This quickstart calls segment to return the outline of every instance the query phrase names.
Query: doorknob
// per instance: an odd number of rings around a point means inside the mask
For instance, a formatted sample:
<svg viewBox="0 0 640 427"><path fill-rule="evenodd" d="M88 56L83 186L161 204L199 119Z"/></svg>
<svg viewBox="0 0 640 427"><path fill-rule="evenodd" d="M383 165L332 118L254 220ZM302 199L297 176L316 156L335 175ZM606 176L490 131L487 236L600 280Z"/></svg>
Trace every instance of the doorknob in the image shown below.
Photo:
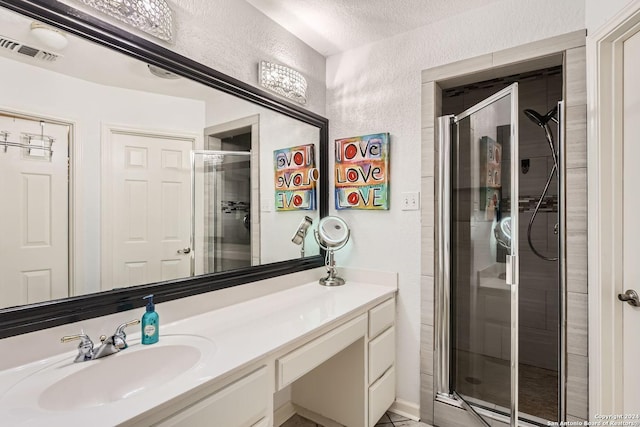
<svg viewBox="0 0 640 427"><path fill-rule="evenodd" d="M640 299L637 293L633 290L629 289L623 294L619 294L617 298L621 301L626 302L635 307L639 307L640 305Z"/></svg>
<svg viewBox="0 0 640 427"><path fill-rule="evenodd" d="M188 248L181 249L176 252L179 254L189 254L191 252L191 248L187 247Z"/></svg>

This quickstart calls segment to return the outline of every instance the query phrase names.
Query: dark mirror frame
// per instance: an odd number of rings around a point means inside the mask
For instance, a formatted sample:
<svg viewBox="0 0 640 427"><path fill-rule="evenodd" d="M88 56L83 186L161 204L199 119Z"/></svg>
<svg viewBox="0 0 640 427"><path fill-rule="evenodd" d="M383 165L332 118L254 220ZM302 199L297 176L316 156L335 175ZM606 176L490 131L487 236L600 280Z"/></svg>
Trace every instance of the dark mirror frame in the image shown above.
<svg viewBox="0 0 640 427"><path fill-rule="evenodd" d="M0 0L0 6L140 60L160 67L189 79L240 98L319 128L319 167L320 171L319 212L321 218L328 214L328 120L325 118L243 82L226 75L136 35L54 0ZM165 282L149 284L4 309L0 309L0 339L92 318L129 310L144 306L142 296L153 293L158 303L208 292L318 267L324 265L324 251L319 255Z"/></svg>

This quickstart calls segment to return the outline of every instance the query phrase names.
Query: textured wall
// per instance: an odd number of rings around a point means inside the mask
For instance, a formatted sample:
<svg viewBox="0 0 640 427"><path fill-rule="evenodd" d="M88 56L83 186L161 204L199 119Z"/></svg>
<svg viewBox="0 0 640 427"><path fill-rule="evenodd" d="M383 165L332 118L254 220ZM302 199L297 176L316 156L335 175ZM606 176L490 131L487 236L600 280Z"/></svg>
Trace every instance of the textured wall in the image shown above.
<svg viewBox="0 0 640 427"><path fill-rule="evenodd" d="M586 6L586 27L591 34L613 17L623 8L633 2L629 0L609 0L605 1L599 0L585 0Z"/></svg>
<svg viewBox="0 0 640 427"><path fill-rule="evenodd" d="M580 0L557 2L552 0L532 1L503 0L469 12L461 12L458 16L366 46L329 57L327 61L327 115L331 123L330 140L356 135L378 132L391 132L391 210L386 212L339 212L353 228L351 247L337 254L338 265L398 271L400 292L398 307L397 398L417 404L419 400L420 374L419 346L420 336L420 274L421 238L432 238L434 227L421 227L420 211L400 211L401 192L421 190L421 97L421 70L577 30L584 27L584 2ZM423 211L428 205L432 211L433 195L422 194Z"/></svg>
<svg viewBox="0 0 640 427"><path fill-rule="evenodd" d="M325 58L307 45L244 1L232 0L167 0L174 13L174 43L166 43L128 27L123 24L84 6L78 0L61 0L67 4L88 12L97 17L168 48L217 70L254 86L258 86L258 64L260 60L267 60L288 65L304 74L309 85L307 108L321 115L325 114Z"/></svg>

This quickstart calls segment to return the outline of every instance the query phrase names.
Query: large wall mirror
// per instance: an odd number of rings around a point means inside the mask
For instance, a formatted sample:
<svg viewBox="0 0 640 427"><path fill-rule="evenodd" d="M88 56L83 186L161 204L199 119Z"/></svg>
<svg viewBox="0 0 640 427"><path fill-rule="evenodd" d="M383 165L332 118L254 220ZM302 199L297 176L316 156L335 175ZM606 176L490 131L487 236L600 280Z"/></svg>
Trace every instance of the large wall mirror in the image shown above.
<svg viewBox="0 0 640 427"><path fill-rule="evenodd" d="M152 291L160 302L322 265L320 250L309 232L304 252L290 240L306 215L315 222L327 213L327 120L263 92L57 2L0 1L0 189L2 195L0 265L0 338L140 306L139 296ZM313 200L296 199L297 209L281 210L294 202L276 197L274 177L274 151L299 146L285 155L321 171L302 177L317 186ZM39 38L36 29L42 24L63 31L67 46L54 48Z"/></svg>

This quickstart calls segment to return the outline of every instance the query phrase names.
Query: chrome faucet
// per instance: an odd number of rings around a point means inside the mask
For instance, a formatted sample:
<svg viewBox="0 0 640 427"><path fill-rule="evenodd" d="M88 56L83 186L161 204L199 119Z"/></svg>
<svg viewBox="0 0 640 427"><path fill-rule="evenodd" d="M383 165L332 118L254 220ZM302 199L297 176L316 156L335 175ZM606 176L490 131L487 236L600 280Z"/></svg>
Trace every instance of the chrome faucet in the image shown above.
<svg viewBox="0 0 640 427"><path fill-rule="evenodd" d="M92 341L87 335L83 333L75 335L62 337L61 342L65 343L73 340L80 339L81 341L78 347L78 354L74 360L75 363L102 358L118 352L127 348L125 328L129 326L139 324L141 321L136 319L122 324L117 327L115 333L108 337L104 335L100 336L101 344L98 348L94 350L94 346Z"/></svg>
<svg viewBox="0 0 640 427"><path fill-rule="evenodd" d="M74 358L74 363L82 362L92 360L94 355L94 349L93 351L94 344L88 336L82 332L82 333L74 335L69 336L65 336L61 338L61 342L64 343L76 340L80 340L80 344L78 346L78 353L75 359Z"/></svg>
<svg viewBox="0 0 640 427"><path fill-rule="evenodd" d="M111 336L107 337L104 335L100 336L101 344L95 352L93 358L96 359L100 358L119 352L119 351L127 348L125 328L129 326L139 324L141 321L136 319L122 324L117 327L115 333Z"/></svg>

